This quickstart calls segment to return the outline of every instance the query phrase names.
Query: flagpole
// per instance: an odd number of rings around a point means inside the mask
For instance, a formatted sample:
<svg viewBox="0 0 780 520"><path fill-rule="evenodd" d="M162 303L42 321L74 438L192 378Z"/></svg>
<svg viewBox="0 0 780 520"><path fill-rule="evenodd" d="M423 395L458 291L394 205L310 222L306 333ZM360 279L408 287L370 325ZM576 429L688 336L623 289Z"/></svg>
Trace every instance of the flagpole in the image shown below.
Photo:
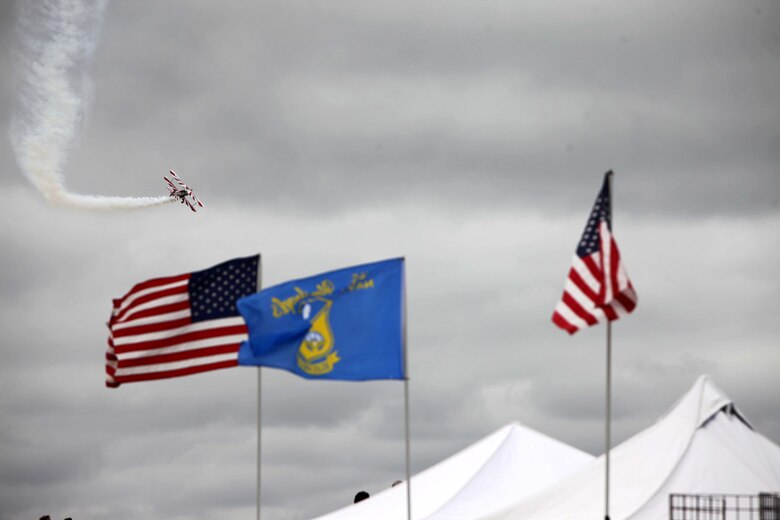
<svg viewBox="0 0 780 520"><path fill-rule="evenodd" d="M403 353L404 387L404 406L405 428L405 466L406 478L407 500L407 520L411 520L411 484L410 455L409 398L409 381L407 351L407 314L405 269L404 267L403 290L402 329Z"/></svg>
<svg viewBox="0 0 780 520"><path fill-rule="evenodd" d="M262 367L258 365L257 370L257 454L256 471L257 469L256 482L256 516L257 520L261 520L261 430L261 407L262 385L262 375L261 371ZM262 285L262 256L258 260L257 287L258 293L261 289Z"/></svg>
<svg viewBox="0 0 780 520"><path fill-rule="evenodd" d="M405 420L405 461L407 497L407 520L411 520L411 486L410 463L410 440L409 417L409 393L408 388L409 382L409 378L405 376L404 383Z"/></svg>
<svg viewBox="0 0 780 520"><path fill-rule="evenodd" d="M611 439L611 337L611 322L608 317L606 325L606 401L605 406L606 410L605 417L605 520L610 520L609 512L610 508L610 461ZM611 228L612 223L613 191L612 193L613 171L611 169L606 173L608 185L608 193L607 202L609 206L608 211L609 224Z"/></svg>
<svg viewBox="0 0 780 520"><path fill-rule="evenodd" d="M607 333L606 348L606 410L605 433L605 520L610 520L609 512L610 498L610 458L611 436L611 322L607 319L606 329Z"/></svg>
<svg viewBox="0 0 780 520"><path fill-rule="evenodd" d="M257 520L261 520L261 391L262 385L261 368L259 365L257 368L257 465L256 488L256 514Z"/></svg>

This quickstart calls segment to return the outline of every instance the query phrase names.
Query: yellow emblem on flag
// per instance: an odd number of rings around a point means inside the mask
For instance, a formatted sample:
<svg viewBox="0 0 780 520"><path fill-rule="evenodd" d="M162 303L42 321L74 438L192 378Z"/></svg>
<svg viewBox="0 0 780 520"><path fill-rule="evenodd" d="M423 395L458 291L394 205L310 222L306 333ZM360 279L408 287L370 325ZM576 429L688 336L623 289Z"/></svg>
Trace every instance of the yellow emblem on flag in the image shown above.
<svg viewBox="0 0 780 520"><path fill-rule="evenodd" d="M325 303L312 319L309 330L299 346L297 357L297 363L300 369L310 375L322 375L331 372L335 364L340 361L337 352L333 350L335 343L334 335L329 322L329 316L332 305L332 301L322 298L316 298L315 300ZM311 302L307 302L304 307L303 316L308 319L308 314L311 310Z"/></svg>

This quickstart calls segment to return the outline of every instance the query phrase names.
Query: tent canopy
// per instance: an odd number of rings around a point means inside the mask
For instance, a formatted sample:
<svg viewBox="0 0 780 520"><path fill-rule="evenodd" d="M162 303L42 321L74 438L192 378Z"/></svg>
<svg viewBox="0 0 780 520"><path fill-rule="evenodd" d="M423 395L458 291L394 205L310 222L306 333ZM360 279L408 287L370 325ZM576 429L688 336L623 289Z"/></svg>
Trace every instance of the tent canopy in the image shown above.
<svg viewBox="0 0 780 520"><path fill-rule="evenodd" d="M610 459L610 517L614 520L636 520L667 519L669 514L669 494L752 494L780 491L780 448L755 431L731 400L708 376L701 376L687 393L653 425L611 450ZM447 459L412 477L412 519L417 520L465 520L469 519L540 520L598 519L604 516L604 457L596 458L514 422L495 432ZM376 494L369 499L322 516L316 520L406 520L406 487L405 483Z"/></svg>
<svg viewBox="0 0 780 520"><path fill-rule="evenodd" d="M411 493L412 519L436 518L453 520L472 518L503 509L523 497L542 489L580 469L595 458L591 455L516 423L511 423L452 456L412 477ZM322 516L316 520L392 520L406 519L407 507L406 482L373 495L368 499Z"/></svg>
<svg viewBox="0 0 780 520"><path fill-rule="evenodd" d="M780 491L780 448L756 432L730 400L708 376L701 376L690 390L655 424L610 451L610 517L614 520L664 519L668 517L668 494L673 493L697 494L726 493L757 494L761 491ZM603 456L580 471L495 516L483 515L479 518L538 520L561 520L573 518L602 518L604 514L604 460Z"/></svg>

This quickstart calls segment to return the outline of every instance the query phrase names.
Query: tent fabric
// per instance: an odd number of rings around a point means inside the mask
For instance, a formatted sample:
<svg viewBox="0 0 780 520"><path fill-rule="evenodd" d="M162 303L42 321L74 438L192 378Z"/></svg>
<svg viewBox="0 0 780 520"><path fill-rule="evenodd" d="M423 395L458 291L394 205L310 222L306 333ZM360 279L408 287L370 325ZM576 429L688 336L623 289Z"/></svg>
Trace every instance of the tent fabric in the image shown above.
<svg viewBox="0 0 780 520"><path fill-rule="evenodd" d="M503 509L521 498L537 491L575 472L593 460L593 456L517 423L511 423L452 456L412 477L411 491L412 519L419 520L432 518L453 520L471 518ZM407 508L406 482L373 495L368 499L322 516L316 520L406 520Z"/></svg>
<svg viewBox="0 0 780 520"><path fill-rule="evenodd" d="M527 428L514 424L502 447L494 456L487 460L481 469L459 490L457 494L430 516L427 520L467 520L504 509L507 505L541 490L582 468L593 460L593 456Z"/></svg>
<svg viewBox="0 0 780 520"><path fill-rule="evenodd" d="M653 497L633 516L630 520L647 520L667 517L669 505L669 495L674 493L689 494L754 494L767 491L780 492L780 447L746 426L739 416L721 412L716 418L697 431L689 449L674 472Z"/></svg>
<svg viewBox="0 0 780 520"><path fill-rule="evenodd" d="M610 519L615 520L668 519L668 493L750 493L780 490L780 448L753 430L733 403L708 376L701 376L687 394L664 416L652 426L613 449L610 454ZM476 518L539 520L561 520L573 518L602 518L604 514L604 459L603 455L575 474L493 516L486 514Z"/></svg>

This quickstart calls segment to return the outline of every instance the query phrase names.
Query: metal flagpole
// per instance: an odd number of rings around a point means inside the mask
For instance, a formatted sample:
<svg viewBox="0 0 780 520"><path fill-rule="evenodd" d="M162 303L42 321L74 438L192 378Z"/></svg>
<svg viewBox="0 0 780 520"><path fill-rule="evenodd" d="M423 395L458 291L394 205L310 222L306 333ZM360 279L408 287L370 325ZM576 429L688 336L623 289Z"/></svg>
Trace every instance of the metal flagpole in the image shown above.
<svg viewBox="0 0 780 520"><path fill-rule="evenodd" d="M605 520L610 520L609 512L610 500L610 460L611 438L611 321L607 318L606 331L607 335L606 340L606 398L605 439ZM612 190L613 170L607 171L608 191L608 199L607 197L609 223L611 227L612 213ZM611 247L608 243L607 247Z"/></svg>
<svg viewBox="0 0 780 520"><path fill-rule="evenodd" d="M261 520L261 409L262 381L261 366L257 366L257 455L256 496L256 516L257 520ZM262 285L262 257L258 259L257 291L260 292Z"/></svg>
<svg viewBox="0 0 780 520"><path fill-rule="evenodd" d="M407 315L405 270L404 268L403 289L403 305L402 324L403 358L404 382L404 404L405 426L405 464L406 478L407 500L407 520L411 520L411 484L410 461L410 443L409 410L409 382L407 352Z"/></svg>
<svg viewBox="0 0 780 520"><path fill-rule="evenodd" d="M407 520L411 520L411 486L410 463L410 440L409 417L409 407L408 388L409 378L405 376L404 383L405 420L405 457L406 477L407 499Z"/></svg>
<svg viewBox="0 0 780 520"><path fill-rule="evenodd" d="M261 368L259 365L257 368L257 467L256 490L257 503L256 508L256 512L257 520L261 520L261 389L262 385Z"/></svg>
<svg viewBox="0 0 780 520"><path fill-rule="evenodd" d="M609 492L610 484L610 458L611 436L611 343L611 323L608 319L607 324L607 352L606 361L607 365L606 372L606 413L605 436L605 520L610 520L609 514L610 496Z"/></svg>

